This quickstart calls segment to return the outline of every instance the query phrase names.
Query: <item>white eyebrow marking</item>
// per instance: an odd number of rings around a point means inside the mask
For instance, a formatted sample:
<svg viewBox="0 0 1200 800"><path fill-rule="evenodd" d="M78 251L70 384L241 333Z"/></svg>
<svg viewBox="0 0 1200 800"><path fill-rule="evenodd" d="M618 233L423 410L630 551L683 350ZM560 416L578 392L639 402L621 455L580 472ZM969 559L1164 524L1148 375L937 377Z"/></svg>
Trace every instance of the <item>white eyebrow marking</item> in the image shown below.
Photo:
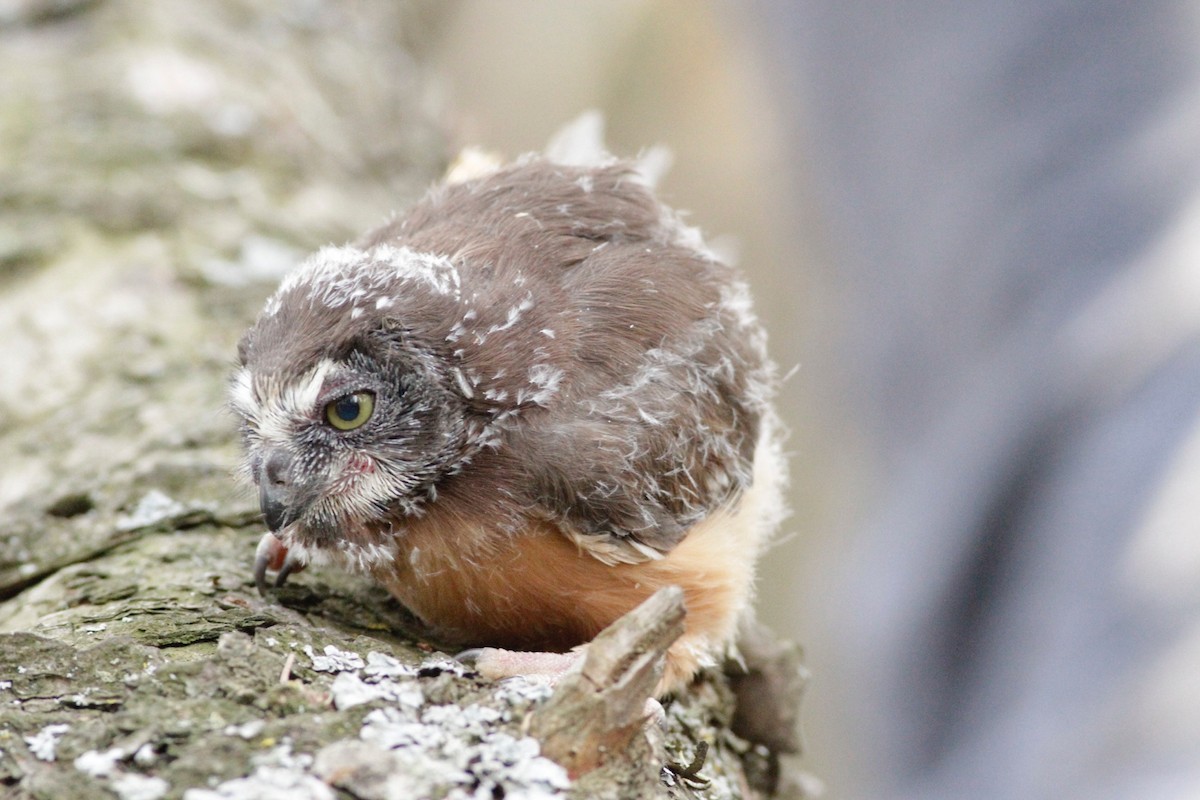
<svg viewBox="0 0 1200 800"><path fill-rule="evenodd" d="M230 386L229 394L230 404L237 413L246 418L255 416L258 404L255 398L251 373L247 368L243 367L236 374Z"/></svg>
<svg viewBox="0 0 1200 800"><path fill-rule="evenodd" d="M329 359L322 359L307 375L295 384L284 395L285 401L293 410L302 411L311 409L316 403L329 373L336 368L337 364Z"/></svg>
<svg viewBox="0 0 1200 800"><path fill-rule="evenodd" d="M235 406L254 426L262 439L275 443L285 443L291 440L296 423L311 416L330 372L338 368L338 363L328 359L323 359L311 370L289 386L280 387L271 383L259 383L256 392L252 387L250 374L244 370L245 378L240 373L235 381L231 394ZM244 408L239 404L248 401Z"/></svg>

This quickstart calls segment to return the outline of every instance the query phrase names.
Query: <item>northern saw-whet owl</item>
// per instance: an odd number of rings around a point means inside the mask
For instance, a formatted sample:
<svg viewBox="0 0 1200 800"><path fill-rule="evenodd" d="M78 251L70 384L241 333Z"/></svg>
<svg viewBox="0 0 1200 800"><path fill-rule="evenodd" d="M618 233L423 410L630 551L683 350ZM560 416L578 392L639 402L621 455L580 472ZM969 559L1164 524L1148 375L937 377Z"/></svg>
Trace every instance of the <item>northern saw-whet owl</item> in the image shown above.
<svg viewBox="0 0 1200 800"><path fill-rule="evenodd" d="M269 533L260 545L256 573L261 587L266 569L280 569L280 579L312 560L331 560L379 581L446 643L559 653L578 647L664 585L681 586L687 609L686 632L669 650L660 693L675 690L726 651L752 598L755 562L782 517L781 488L785 472L771 400L775 383L763 333L740 275L706 247L698 232L656 199L645 165L610 157L600 144L597 120L585 118L562 134L545 153L447 180L403 214L348 246L322 248L287 276L241 341L230 393L245 444L244 474L256 484Z"/></svg>

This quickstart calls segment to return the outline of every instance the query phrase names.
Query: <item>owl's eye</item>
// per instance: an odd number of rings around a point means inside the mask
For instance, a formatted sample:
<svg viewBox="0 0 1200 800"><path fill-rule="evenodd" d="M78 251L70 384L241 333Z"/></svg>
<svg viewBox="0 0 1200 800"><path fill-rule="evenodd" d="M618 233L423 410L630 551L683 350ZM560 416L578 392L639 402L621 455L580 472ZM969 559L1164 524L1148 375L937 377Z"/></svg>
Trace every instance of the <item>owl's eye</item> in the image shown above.
<svg viewBox="0 0 1200 800"><path fill-rule="evenodd" d="M374 393L363 391L345 395L327 404L325 408L325 415L328 422L337 430L348 431L360 427L368 421L372 415L374 408Z"/></svg>

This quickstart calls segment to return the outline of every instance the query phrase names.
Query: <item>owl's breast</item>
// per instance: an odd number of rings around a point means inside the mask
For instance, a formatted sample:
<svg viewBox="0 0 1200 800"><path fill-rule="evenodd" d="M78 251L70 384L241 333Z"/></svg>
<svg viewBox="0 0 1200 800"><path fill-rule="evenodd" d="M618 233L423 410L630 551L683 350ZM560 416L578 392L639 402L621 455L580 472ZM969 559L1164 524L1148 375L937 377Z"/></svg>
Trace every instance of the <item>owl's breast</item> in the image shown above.
<svg viewBox="0 0 1200 800"><path fill-rule="evenodd" d="M733 639L738 621L751 601L755 563L781 513L780 488L783 475L778 448L763 445L755 458L755 482L746 493L694 525L675 548L660 557L637 563L607 564L550 521L531 519L519 530L502 529L484 515L468 518L431 509L397 538L398 556L393 565L376 573L376 578L447 644L468 647L491 646L523 650L563 651L590 641L598 632L666 585L682 587L688 609L687 632L682 642L696 660L721 649Z"/></svg>

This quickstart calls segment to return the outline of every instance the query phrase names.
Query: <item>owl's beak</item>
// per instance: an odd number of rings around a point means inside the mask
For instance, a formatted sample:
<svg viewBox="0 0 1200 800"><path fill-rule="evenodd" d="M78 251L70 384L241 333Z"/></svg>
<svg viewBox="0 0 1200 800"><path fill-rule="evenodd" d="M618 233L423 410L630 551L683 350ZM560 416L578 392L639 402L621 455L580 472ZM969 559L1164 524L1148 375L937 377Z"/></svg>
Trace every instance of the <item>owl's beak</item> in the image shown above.
<svg viewBox="0 0 1200 800"><path fill-rule="evenodd" d="M288 518L288 507L282 496L287 491L269 483L260 483L260 507L267 527L273 533L277 532L287 524Z"/></svg>
<svg viewBox="0 0 1200 800"><path fill-rule="evenodd" d="M258 477L260 506L265 521L270 532L277 532L296 518L289 512L293 503L290 470L292 458L284 449L270 451L264 456Z"/></svg>

